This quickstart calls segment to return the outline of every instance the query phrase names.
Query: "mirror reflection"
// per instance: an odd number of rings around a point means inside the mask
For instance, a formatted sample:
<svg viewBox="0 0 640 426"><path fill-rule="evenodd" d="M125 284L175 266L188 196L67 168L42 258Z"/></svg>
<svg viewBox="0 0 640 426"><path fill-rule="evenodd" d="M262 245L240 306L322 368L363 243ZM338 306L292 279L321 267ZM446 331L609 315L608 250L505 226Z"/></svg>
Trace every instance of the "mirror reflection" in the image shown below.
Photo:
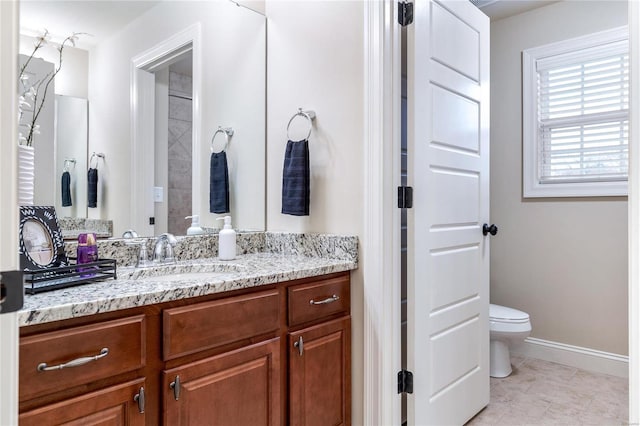
<svg viewBox="0 0 640 426"><path fill-rule="evenodd" d="M50 263L53 257L53 243L49 234L41 223L35 220L27 220L24 224L22 231L22 236L27 253L31 260L38 265L46 265Z"/></svg>
<svg viewBox="0 0 640 426"><path fill-rule="evenodd" d="M94 1L21 1L21 55L30 55L37 32L46 27L51 35L50 45L37 53L42 62L58 66L56 44L72 33L80 33L75 47L65 46L62 65L51 94L50 118L42 114L41 133L35 137L35 177L34 205L55 205L59 217L113 220L113 236L120 236L125 230L134 229L142 236L158 235L164 231L183 236L192 221L185 216L198 215L202 227L207 231L221 228L217 218L229 214L236 228L246 230L265 230L265 143L266 49L265 16L233 2L135 1L110 2ZM211 139L218 127L231 127L235 131L226 150L228 174L229 208L227 213L212 213L209 208ZM97 172L97 200L95 208L87 208L87 173L90 155L95 152L105 154L95 164ZM157 51L156 61L134 65L135 58L147 57ZM168 46L179 37L184 37L183 47ZM64 198L70 194L71 206Z"/></svg>
<svg viewBox="0 0 640 426"><path fill-rule="evenodd" d="M87 213L87 181L86 177L87 165L88 127L88 103L86 99L67 96L55 95L55 137L54 141L55 155L56 177L60 176L60 184L55 186L55 206L57 214L61 217L68 217L85 218Z"/></svg>

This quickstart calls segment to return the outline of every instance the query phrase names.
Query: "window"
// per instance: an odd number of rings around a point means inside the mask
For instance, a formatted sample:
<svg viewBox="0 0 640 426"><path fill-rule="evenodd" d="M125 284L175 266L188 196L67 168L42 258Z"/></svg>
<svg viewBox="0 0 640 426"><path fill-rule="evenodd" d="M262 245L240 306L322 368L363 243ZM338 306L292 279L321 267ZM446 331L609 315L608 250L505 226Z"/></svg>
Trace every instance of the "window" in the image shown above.
<svg viewBox="0 0 640 426"><path fill-rule="evenodd" d="M629 112L629 75L628 30L624 27L523 51L523 180L525 197L558 197L627 195Z"/></svg>

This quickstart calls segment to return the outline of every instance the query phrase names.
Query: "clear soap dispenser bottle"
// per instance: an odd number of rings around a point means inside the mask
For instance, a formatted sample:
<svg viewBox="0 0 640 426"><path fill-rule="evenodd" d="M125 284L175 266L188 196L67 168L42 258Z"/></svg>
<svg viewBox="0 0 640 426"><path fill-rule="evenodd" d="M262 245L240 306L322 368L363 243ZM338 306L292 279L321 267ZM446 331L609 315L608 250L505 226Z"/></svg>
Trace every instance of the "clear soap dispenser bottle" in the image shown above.
<svg viewBox="0 0 640 426"><path fill-rule="evenodd" d="M236 255L236 233L233 229L231 223L231 216L223 216L225 217L215 219L218 220L224 220L224 227L219 233L219 256L218 256L220 260L231 260L235 259Z"/></svg>

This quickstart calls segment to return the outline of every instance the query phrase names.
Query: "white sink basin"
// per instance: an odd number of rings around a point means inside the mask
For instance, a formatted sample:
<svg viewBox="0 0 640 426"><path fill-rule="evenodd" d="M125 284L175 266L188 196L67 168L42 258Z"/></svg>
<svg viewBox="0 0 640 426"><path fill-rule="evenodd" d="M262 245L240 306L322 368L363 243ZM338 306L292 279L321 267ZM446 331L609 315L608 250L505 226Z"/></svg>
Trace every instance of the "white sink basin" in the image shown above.
<svg viewBox="0 0 640 426"><path fill-rule="evenodd" d="M242 265L220 262L208 262L206 263L194 261L193 263L187 262L172 264L165 264L144 268L137 268L128 273L119 274L119 278L134 280L164 281L181 280L195 280L209 278L241 272L246 268Z"/></svg>

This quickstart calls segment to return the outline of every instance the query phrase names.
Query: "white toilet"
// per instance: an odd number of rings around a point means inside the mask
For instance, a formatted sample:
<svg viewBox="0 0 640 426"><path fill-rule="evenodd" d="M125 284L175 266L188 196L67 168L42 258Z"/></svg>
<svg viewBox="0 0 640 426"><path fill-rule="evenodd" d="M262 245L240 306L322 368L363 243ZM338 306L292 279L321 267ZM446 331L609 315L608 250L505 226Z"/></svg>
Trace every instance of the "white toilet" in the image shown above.
<svg viewBox="0 0 640 426"><path fill-rule="evenodd" d="M489 314L490 322L490 377L502 378L509 376L512 371L510 360L509 345L513 343L519 343L529 336L531 329L530 319L527 313L512 308L506 307L500 305L490 304L490 310Z"/></svg>

